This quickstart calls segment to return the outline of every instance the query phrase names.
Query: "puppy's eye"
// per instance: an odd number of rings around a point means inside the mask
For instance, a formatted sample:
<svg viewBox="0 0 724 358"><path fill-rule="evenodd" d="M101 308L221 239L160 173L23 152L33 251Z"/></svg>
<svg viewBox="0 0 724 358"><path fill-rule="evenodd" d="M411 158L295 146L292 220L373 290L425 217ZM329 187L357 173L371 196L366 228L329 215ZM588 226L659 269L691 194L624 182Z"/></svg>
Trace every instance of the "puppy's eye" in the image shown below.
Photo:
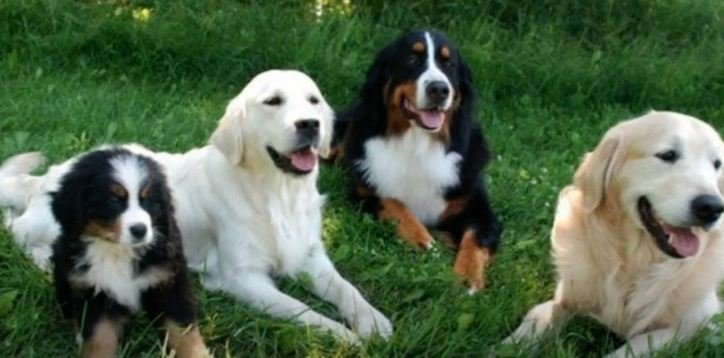
<svg viewBox="0 0 724 358"><path fill-rule="evenodd" d="M415 66L419 64L419 60L420 61L418 56L413 54L413 55L408 56L406 60L405 61L407 65L411 66Z"/></svg>
<svg viewBox="0 0 724 358"><path fill-rule="evenodd" d="M668 150L656 154L656 158L657 157L662 160L669 163L672 163L679 159L679 154L674 150Z"/></svg>
<svg viewBox="0 0 724 358"><path fill-rule="evenodd" d="M271 106L278 106L282 104L282 102L283 102L281 97L277 95L270 97L263 101L264 104Z"/></svg>
<svg viewBox="0 0 724 358"><path fill-rule="evenodd" d="M716 159L713 164L715 169L717 169L718 170L721 166L721 160L717 159Z"/></svg>
<svg viewBox="0 0 724 358"><path fill-rule="evenodd" d="M455 67L455 63L451 60L448 59L443 61L443 66L450 69Z"/></svg>
<svg viewBox="0 0 724 358"><path fill-rule="evenodd" d="M309 98L309 102L314 105L318 104L319 102L319 98L315 96L310 96Z"/></svg>

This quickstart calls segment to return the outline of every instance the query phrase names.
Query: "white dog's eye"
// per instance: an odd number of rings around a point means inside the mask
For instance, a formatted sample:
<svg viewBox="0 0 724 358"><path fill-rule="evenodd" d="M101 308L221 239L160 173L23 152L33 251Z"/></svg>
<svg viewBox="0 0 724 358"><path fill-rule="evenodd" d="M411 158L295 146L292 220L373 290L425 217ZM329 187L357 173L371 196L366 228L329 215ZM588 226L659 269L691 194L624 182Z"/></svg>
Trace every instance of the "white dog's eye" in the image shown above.
<svg viewBox="0 0 724 358"><path fill-rule="evenodd" d="M656 157L666 162L672 163L679 159L679 154L674 150L668 150L656 154Z"/></svg>
<svg viewBox="0 0 724 358"><path fill-rule="evenodd" d="M319 98L317 96L313 96L313 95L309 97L309 102L314 105L318 104L319 102Z"/></svg>
<svg viewBox="0 0 724 358"><path fill-rule="evenodd" d="M718 160L715 160L713 164L714 164L714 168L718 170L721 166L721 160L717 159Z"/></svg>
<svg viewBox="0 0 724 358"><path fill-rule="evenodd" d="M275 95L263 101L264 104L272 106L277 106L282 104L282 102L283 102L281 97L277 95Z"/></svg>

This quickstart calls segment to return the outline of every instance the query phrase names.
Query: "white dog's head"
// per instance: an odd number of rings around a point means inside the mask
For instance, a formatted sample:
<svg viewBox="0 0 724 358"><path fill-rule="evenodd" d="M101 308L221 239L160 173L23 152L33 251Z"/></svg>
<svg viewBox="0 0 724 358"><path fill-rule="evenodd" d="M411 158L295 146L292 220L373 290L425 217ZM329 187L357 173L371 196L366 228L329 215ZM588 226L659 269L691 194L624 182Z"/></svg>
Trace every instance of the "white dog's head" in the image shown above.
<svg viewBox="0 0 724 358"><path fill-rule="evenodd" d="M610 214L619 212L649 234L661 250L672 257L681 258L693 256L706 244L711 229L718 225L720 216L724 208L722 201L722 161L724 157L724 146L718 133L709 125L693 117L671 112L651 112L641 117L623 122L609 130L594 151L588 154L576 174L576 183L583 190L585 210L590 213L606 207Z"/></svg>
<svg viewBox="0 0 724 358"><path fill-rule="evenodd" d="M325 100L314 81L302 72L290 70L270 70L257 75L247 85L229 104L216 130L211 137L210 143L217 148L235 165L247 163L253 166L270 165L292 175L301 176L317 170L318 154L326 155L329 150L332 136L332 125L334 113Z"/></svg>

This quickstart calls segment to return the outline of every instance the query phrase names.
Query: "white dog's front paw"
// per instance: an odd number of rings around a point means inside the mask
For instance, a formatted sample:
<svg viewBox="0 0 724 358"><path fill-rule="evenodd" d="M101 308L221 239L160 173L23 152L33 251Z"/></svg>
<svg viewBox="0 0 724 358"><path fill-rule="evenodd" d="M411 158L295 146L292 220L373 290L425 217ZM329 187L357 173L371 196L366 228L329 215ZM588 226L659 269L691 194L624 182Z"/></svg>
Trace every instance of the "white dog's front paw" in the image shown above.
<svg viewBox="0 0 724 358"><path fill-rule="evenodd" d="M365 307L359 308L353 318L351 323L355 330L363 339L371 337L375 333L380 335L382 338L387 339L392 335L393 331L392 323L380 312L370 305Z"/></svg>
<svg viewBox="0 0 724 358"><path fill-rule="evenodd" d="M361 340L359 336L354 332L350 330L343 325L338 323L339 324L327 328L331 333L339 339L351 345L357 346L361 344Z"/></svg>

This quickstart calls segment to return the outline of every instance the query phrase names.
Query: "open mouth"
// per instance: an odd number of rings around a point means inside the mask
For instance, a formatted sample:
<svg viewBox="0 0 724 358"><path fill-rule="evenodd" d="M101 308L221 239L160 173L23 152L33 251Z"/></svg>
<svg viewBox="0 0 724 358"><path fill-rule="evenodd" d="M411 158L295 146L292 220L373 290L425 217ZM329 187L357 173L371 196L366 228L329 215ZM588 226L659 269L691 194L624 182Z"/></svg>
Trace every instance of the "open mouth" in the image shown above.
<svg viewBox="0 0 724 358"><path fill-rule="evenodd" d="M693 231L691 227L687 228L675 227L668 224L658 218L651 204L646 197L639 198L637 207L641 219L647 231L653 236L658 247L664 252L670 256L676 258L684 258L694 256L698 251L700 243L699 239Z"/></svg>
<svg viewBox="0 0 724 358"><path fill-rule="evenodd" d="M427 130L432 131L436 131L440 129L445 119L445 113L442 107L437 107L425 109L419 109L412 104L407 98L403 97L401 109L403 114L408 118L413 119L418 125Z"/></svg>
<svg viewBox="0 0 724 358"><path fill-rule="evenodd" d="M287 154L281 154L273 148L267 145L267 150L270 156L277 167L283 171L297 175L303 175L312 172L316 166L317 162L317 153L311 146L307 145L292 151Z"/></svg>

